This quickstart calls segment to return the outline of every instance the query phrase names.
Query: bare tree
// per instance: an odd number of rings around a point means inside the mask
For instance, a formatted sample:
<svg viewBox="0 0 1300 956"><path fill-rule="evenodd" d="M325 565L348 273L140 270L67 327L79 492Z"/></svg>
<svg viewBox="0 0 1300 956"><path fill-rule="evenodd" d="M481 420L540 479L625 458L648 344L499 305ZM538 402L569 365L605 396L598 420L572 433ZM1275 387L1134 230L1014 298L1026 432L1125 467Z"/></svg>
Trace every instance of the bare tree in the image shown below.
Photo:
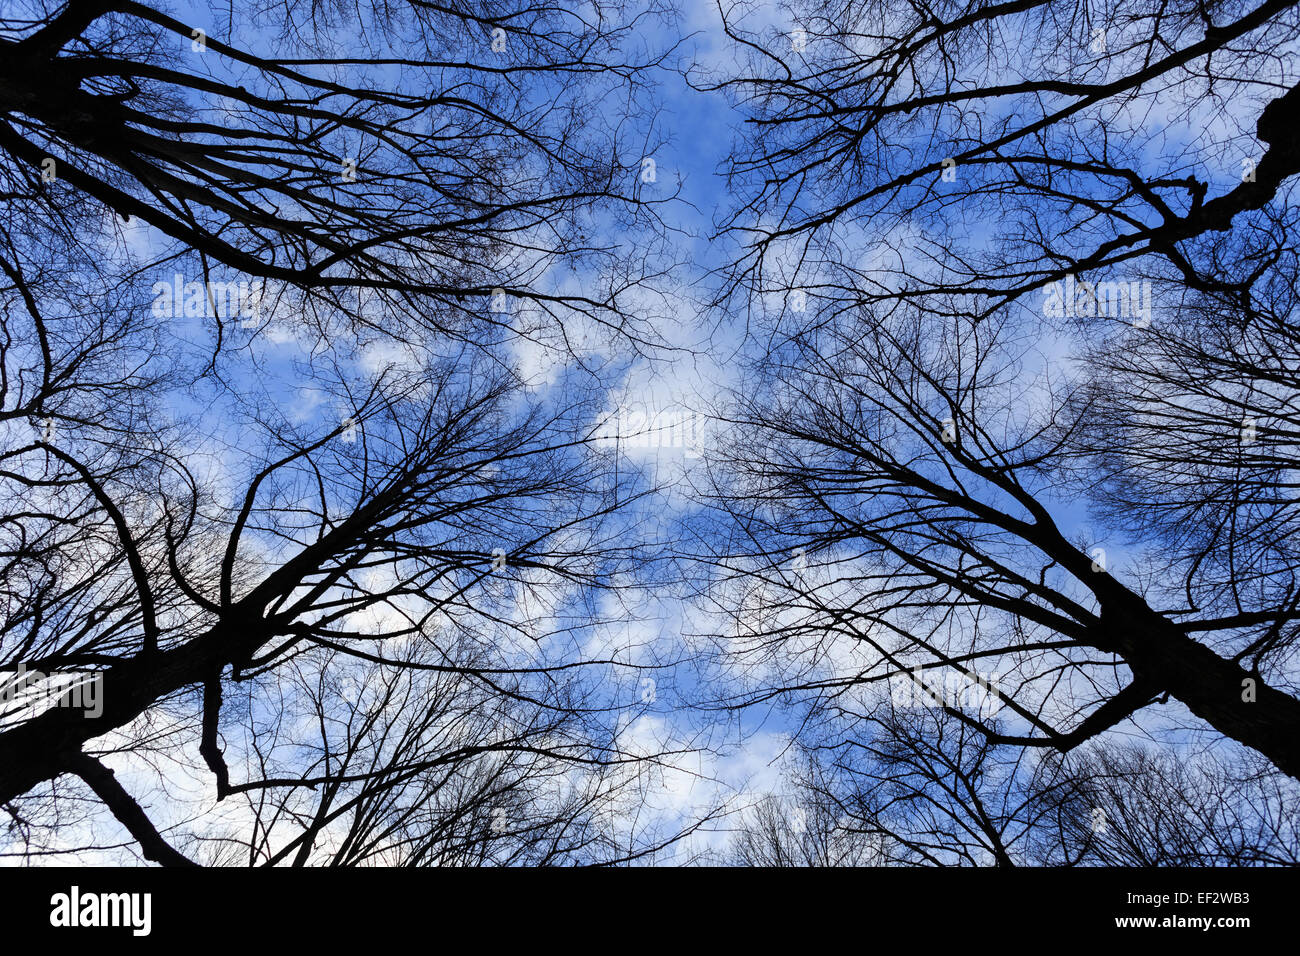
<svg viewBox="0 0 1300 956"><path fill-rule="evenodd" d="M187 25L144 3L76 3L9 8L0 24L4 217L0 227L4 335L0 339L2 669L8 672L0 709L0 796L20 858L128 845L160 864L387 864L613 862L650 855L675 836L626 814L660 752L628 751L620 734L639 710L638 671L592 650L599 596L640 562L629 516L639 493L590 450L592 375L575 374L548 391L528 390L511 349L528 336L573 352L613 334L624 349L643 341L623 296L651 280L657 196L636 186L642 156L656 136L647 75L658 54L626 58L624 43L655 7L383 3L346 12L310 3L234 8L223 25ZM634 251L597 234L602 214L650 240ZM605 112L612 89L628 94L626 111ZM179 279L161 310L157 281ZM106 809L131 839L103 827ZM261 295L247 320L246 285Z"/></svg>
<svg viewBox="0 0 1300 956"><path fill-rule="evenodd" d="M806 761L792 778L787 791L763 796L742 814L739 825L728 842L723 859L728 865L767 867L835 867L882 865L889 857L878 834L866 834L830 786L824 769L814 757Z"/></svg>
<svg viewBox="0 0 1300 956"><path fill-rule="evenodd" d="M711 493L724 518L705 551L716 572L707 587L732 622L727 636L764 660L804 653L797 670L765 668L730 700L736 704L794 694L820 702L922 671L976 682L996 673L1005 711L997 723L950 705L945 712L993 744L1066 751L1174 699L1206 726L1259 752L1287 774L1300 777L1300 708L1292 663L1297 593L1292 554L1294 378L1289 371L1296 271L1285 204L1293 152L1285 148L1290 91L1259 115L1259 137L1279 144L1230 192L1142 225L1128 207L1163 188L1205 189L1157 156L1126 175L1118 159L1150 139L1146 127L1115 121L1091 136L1078 135L1088 111L1147 103L1169 88L1220 110L1202 83L1226 81L1249 100L1294 73L1288 57L1271 58L1272 40L1295 35L1289 7L1103 8L1098 25L1108 35L1109 66L1057 62L1057 74L1002 88L965 75L1022 32L1035 37L1029 65L1040 70L1079 33L1057 5L1013 4L931 12L915 5L810 4L796 8L811 52L787 73L769 33L754 54L777 66L734 81L754 102L754 189L742 192L736 221L753 242L729 270L721 302L743 295L762 329L745 382L720 417L738 434L719 458ZM949 222L883 265L872 257L867 215L926 226L926 204L997 222L977 242ZM1121 311L1085 273L1138 257L1162 305L1158 322L1126 293ZM1004 98L1041 105L982 128L980 105ZM941 163L921 157L951 141L960 171L949 193ZM1103 233L1124 221L1134 234L1120 240ZM1033 289L1046 291L1041 310L1024 301ZM1255 418L1268 439L1249 448ZM1064 136L1076 136L1076 149L1055 149ZM1042 243L1025 230L1039 216ZM865 26L879 13L889 30ZM963 235L979 254L965 258Z"/></svg>
<svg viewBox="0 0 1300 956"><path fill-rule="evenodd" d="M748 115L751 134L729 163L733 187L741 198L723 227L744 244L724 287L742 309L751 289L779 296L795 290L831 306L846 300L986 317L1068 276L1113 275L1117 267L1177 279L1193 289L1224 291L1248 301L1251 283L1213 254L1218 235L1267 205L1300 168L1295 138L1297 64L1291 45L1298 25L1293 3L1158 2L861 3L856 0L796 0L761 18L751 2L718 2L728 36L752 56L736 75L699 76L701 86L729 90ZM1163 147L1162 139L1170 128L1191 130L1178 150Z"/></svg>
<svg viewBox="0 0 1300 956"><path fill-rule="evenodd" d="M1237 761L1210 754L1178 754L1130 742L1091 743L1067 755L994 744L936 706L917 708L880 707L822 727L806 749L806 768L790 778L788 794L764 801L730 842L729 859L742 865L1051 866L1215 866L1296 865L1298 846L1289 807L1295 798L1295 783L1255 755ZM798 819L791 808L807 808Z"/></svg>
<svg viewBox="0 0 1300 956"><path fill-rule="evenodd" d="M1294 783L1258 758L1233 763L1210 755L1185 758L1141 745L1090 746L1068 756L1047 758L1039 768L1037 809L1048 808L1032 841L1029 858L1038 865L1177 866L1300 865L1300 849L1292 815L1285 809L1295 801Z"/></svg>
<svg viewBox="0 0 1300 956"><path fill-rule="evenodd" d="M604 745L596 728L616 703L587 684L570 640L591 624L564 622L634 550L618 543L611 483L592 475L564 418L541 412L503 429L501 404L512 390L466 388L463 368L416 392L363 410L358 441L342 444L339 426L309 442L281 441L249 456L244 488L226 502L165 450L125 474L89 470L72 440L39 440L5 454L11 525L31 542L10 564L46 586L15 603L5 631L14 638L5 663L44 675L94 673L100 712L60 705L34 712L20 699L3 734L5 803L67 772L81 776L157 860L171 856L137 818L139 808L92 754L128 748L134 758L168 762L195 746L213 775L216 799L251 800L260 815L277 806L264 792L291 793L295 799L272 815L304 826L294 844L302 862L324 824L457 769L479 773L484 759L532 754L539 766L610 767L626 760L606 731ZM367 709L338 691L344 677L378 683ZM222 726L232 720L243 729L236 768L225 759ZM297 803L307 792L318 807L308 826ZM133 480L142 472L156 483L152 499ZM64 561L81 572L75 578L58 573Z"/></svg>
<svg viewBox="0 0 1300 956"><path fill-rule="evenodd" d="M329 334L341 310L351 321L391 335L419 326L480 340L496 325L496 341L550 326L582 343L606 329L639 341L649 329L631 318L624 299L646 285L658 227L654 207L669 198L640 183L642 160L658 145L645 89L660 53L633 58L627 39L661 14L655 5L482 4L477 0L362 5L346 10L309 2L233 6L222 23L190 24L135 0L53 4L37 0L0 23L5 65L0 90L3 191L21 214L41 217L70 236L102 226L103 212L153 229L180 270L208 281L261 281L268 299L282 295ZM606 244L597 234L597 217L615 217L640 247ZM558 265L583 272L583 289L561 288L546 277ZM617 91L630 106L619 113L607 108Z"/></svg>

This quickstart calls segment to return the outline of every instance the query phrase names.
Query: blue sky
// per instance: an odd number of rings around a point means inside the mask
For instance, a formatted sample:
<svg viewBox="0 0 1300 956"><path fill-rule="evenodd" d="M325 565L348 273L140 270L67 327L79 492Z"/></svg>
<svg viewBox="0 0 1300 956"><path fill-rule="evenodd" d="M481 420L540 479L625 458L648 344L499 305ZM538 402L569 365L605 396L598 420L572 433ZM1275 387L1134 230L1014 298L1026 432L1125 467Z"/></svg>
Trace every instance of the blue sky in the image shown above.
<svg viewBox="0 0 1300 956"><path fill-rule="evenodd" d="M742 115L722 93L695 90L673 69L658 72L661 111L655 126L669 141L652 152L658 181L643 188L662 197L681 181L680 199L659 211L671 230L666 253L680 265L645 302L669 347L646 359L599 343L590 350L604 360L605 380L579 373L564 354L533 342L510 344L521 375L529 381L528 398L542 402L571 396L570 388L587 390L592 423L686 410L707 445L711 427L702 414L704 405L738 382L739 357L748 344L741 318L702 309L713 290L710 272L736 254L730 237L713 238L714 228L735 202L720 171L741 131ZM800 715L767 703L733 716L699 708L722 688L717 660L701 671L688 661L699 649L689 634L712 626L704 609L661 581L658 564L631 576L623 593L592 597L607 621L582 629L583 652L641 665L670 662L656 677L657 696L644 700L644 671L627 668L610 678L609 697L625 706L622 729L627 746L651 749L657 743L699 745L700 750L664 772L652 799L665 815L681 819L723 801L738 807L780 786L779 775ZM339 378L354 382L387 363L419 362L379 340L349 342L335 355L289 333L266 329L251 352L232 355L228 369L245 396L257 396L260 417L303 432L334 428L353 411L338 390ZM713 519L687 491L701 466L697 456L676 441L620 444L616 453L628 468L639 468L665 488L627 517L629 533L647 532L662 542L689 541L693 526ZM247 440L246 421L229 415L218 387L203 381L188 392L169 395L175 414L198 414L204 439L190 459L195 467L220 479L260 450ZM726 68L737 51L722 35L714 3L688 0L680 31L667 29L641 37L647 50L679 45L674 63ZM186 363L200 362L214 347L213 329L202 320L177 318L169 330ZM1059 525L1068 533L1086 532L1093 522L1081 504L1055 498L1045 493ZM201 4L178 5L181 16L220 35L222 10ZM1106 548L1109 568L1120 573L1128 556L1122 528L1096 541ZM1189 124L1170 124L1154 162L1183 147L1196 134ZM138 226L123 229L127 246L149 251L157 239ZM608 242L635 244L641 236L621 233L615 223L594 223ZM1070 342L1042 342L1044 365L1065 360ZM776 5L755 4L751 21L782 25ZM832 666L860 667L856 648L845 648ZM591 275L560 275L558 270L545 278L558 284L592 281ZM231 327L227 346L245 344L252 331ZM337 377L326 367L335 360L347 368ZM976 239L990 224L977 222L970 232ZM869 225L859 236L865 244L875 240ZM350 47L348 37L337 37L341 50ZM537 96L560 93L542 85Z"/></svg>

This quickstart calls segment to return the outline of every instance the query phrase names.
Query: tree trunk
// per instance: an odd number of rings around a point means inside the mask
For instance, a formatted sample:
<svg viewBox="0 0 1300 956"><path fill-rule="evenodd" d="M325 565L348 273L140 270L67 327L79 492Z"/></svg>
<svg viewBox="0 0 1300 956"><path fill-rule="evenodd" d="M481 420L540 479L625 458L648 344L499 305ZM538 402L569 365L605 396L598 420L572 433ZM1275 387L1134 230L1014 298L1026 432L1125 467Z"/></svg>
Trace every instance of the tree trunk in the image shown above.
<svg viewBox="0 0 1300 956"><path fill-rule="evenodd" d="M1225 735L1267 756L1279 769L1300 780L1300 701L1265 684L1259 674L1252 674L1186 634L1166 618L1136 601L1128 606L1107 606L1102 615L1102 626L1106 632L1103 645L1122 654L1137 678L1146 678L1188 707L1190 711Z"/></svg>

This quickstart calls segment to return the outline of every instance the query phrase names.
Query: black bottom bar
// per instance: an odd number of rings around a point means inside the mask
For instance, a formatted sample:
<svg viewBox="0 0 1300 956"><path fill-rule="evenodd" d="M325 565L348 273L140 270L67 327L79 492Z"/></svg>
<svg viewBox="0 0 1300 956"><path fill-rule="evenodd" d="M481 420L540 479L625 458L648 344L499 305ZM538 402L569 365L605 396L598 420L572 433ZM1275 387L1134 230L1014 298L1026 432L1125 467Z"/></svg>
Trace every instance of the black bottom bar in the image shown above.
<svg viewBox="0 0 1300 956"><path fill-rule="evenodd" d="M1283 869L1113 870L752 870L728 869L313 871L49 869L0 869L0 916L8 944L34 937L83 944L111 938L119 945L188 942L211 935L218 945L358 941L371 945L426 936L433 945L456 943L467 931L495 945L512 939L531 948L550 938L577 936L647 942L662 932L664 944L688 932L693 950L710 935L727 944L792 932L807 941L841 939L847 928L863 943L904 937L923 941L1032 931L1038 940L1136 937L1185 941L1191 934L1227 943L1261 931L1271 934L1294 932L1300 873Z"/></svg>

